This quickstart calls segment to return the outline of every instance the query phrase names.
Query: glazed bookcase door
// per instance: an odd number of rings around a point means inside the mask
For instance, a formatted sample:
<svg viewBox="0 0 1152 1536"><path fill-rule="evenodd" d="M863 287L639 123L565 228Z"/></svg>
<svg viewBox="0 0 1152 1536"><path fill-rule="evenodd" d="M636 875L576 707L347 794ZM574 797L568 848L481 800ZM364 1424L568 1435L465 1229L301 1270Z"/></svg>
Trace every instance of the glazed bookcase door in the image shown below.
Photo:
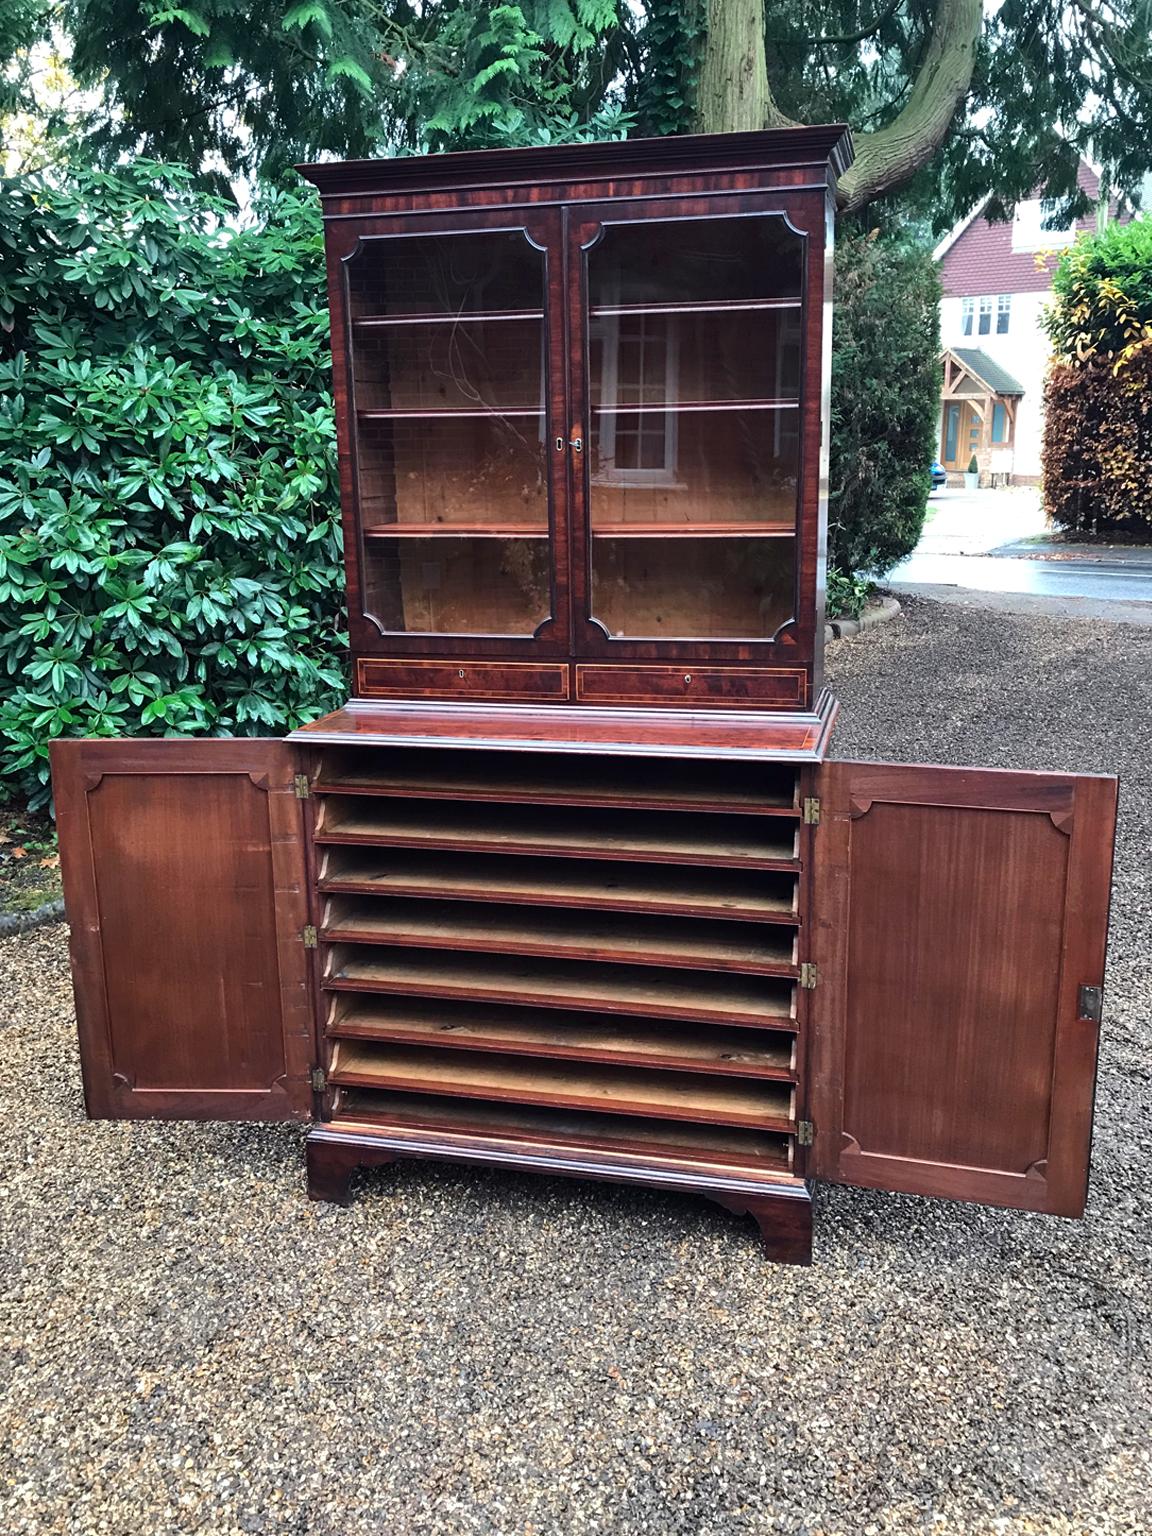
<svg viewBox="0 0 1152 1536"><path fill-rule="evenodd" d="M538 213L458 214L447 220L422 216L350 221L328 240L334 332L345 337L343 365L336 369L347 407L339 412L353 649L360 652L524 656L566 653L568 644L563 352L559 213L548 209Z"/></svg>
<svg viewBox="0 0 1152 1536"><path fill-rule="evenodd" d="M818 500L815 480L805 495L804 477L818 475L820 356L808 346L811 325L820 319L824 230L820 198L747 196L575 206L568 213L573 363L571 436L583 445L572 457L578 654L614 658L795 659L805 583L815 599L816 527L806 529L801 508ZM813 316L805 307L814 279L817 302Z"/></svg>
<svg viewBox="0 0 1152 1536"><path fill-rule="evenodd" d="M821 821L814 838L818 899L814 946L818 965L810 1106L815 1132L808 1172L837 1182L1077 1216L1086 1198L1116 803L1115 779L988 770L837 762L820 769Z"/></svg>
<svg viewBox="0 0 1152 1536"><path fill-rule="evenodd" d="M53 779L87 1109L95 1118L306 1119L313 1108L309 1069L316 1062L310 972L303 938L308 916L302 807L293 790L298 761L293 749L272 740L67 740L53 744Z"/></svg>

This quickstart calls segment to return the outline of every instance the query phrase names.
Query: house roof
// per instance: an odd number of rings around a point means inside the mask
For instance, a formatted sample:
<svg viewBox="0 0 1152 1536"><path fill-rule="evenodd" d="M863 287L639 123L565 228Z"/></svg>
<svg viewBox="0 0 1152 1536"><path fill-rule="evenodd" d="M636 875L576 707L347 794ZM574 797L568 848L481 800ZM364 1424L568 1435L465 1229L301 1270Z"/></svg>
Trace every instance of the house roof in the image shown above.
<svg viewBox="0 0 1152 1536"><path fill-rule="evenodd" d="M942 238L933 251L933 259L938 263L978 216L982 214L990 200L991 194L986 194L965 217L958 221L946 235Z"/></svg>
<svg viewBox="0 0 1152 1536"><path fill-rule="evenodd" d="M986 212L990 199L986 198L935 247L945 298L1050 292L1052 284L1052 271L1057 254L1068 242L1064 232L1045 232L1038 227L1018 230L1013 220L989 222ZM1093 205L1099 202L1101 190L1100 176L1086 160L1080 159L1077 175L1077 186ZM1101 210L1096 206L1074 222L1074 233L1096 233ZM1108 200L1107 218L1121 217L1116 198ZM1038 192L1016 204L1017 209L1036 200Z"/></svg>
<svg viewBox="0 0 1152 1536"><path fill-rule="evenodd" d="M1025 390L1003 367L981 349L951 348L950 353L965 369L996 394L1006 396L1024 396Z"/></svg>

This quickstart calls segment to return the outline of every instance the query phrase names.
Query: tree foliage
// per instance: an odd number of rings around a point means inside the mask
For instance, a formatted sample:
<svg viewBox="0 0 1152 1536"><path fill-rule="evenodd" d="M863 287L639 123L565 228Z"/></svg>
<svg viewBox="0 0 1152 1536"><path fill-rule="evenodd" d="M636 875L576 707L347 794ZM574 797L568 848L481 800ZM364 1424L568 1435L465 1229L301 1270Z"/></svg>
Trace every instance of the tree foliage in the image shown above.
<svg viewBox="0 0 1152 1536"><path fill-rule="evenodd" d="M342 590L326 312L319 219L310 197L269 191L252 229L226 229L219 204L192 188L189 172L142 162L117 173L79 171L64 188L33 179L0 185L0 595L7 621L0 636L0 770L39 800L46 798L47 742L57 735L204 733L246 735L281 731L336 700L343 683Z"/></svg>
<svg viewBox="0 0 1152 1536"><path fill-rule="evenodd" d="M1062 256L1054 275L1053 301L1044 320L1055 351L1047 382L1043 460L1045 505L1051 519L1067 531L1096 534L1135 534L1146 539L1152 530L1152 224L1113 225L1097 236L1083 236Z"/></svg>
<svg viewBox="0 0 1152 1536"><path fill-rule="evenodd" d="M941 385L939 354L939 278L929 252L897 237L871 232L840 239L836 253L829 515L829 564L842 574L882 575L913 551L921 534L929 488L929 468L935 449Z"/></svg>
<svg viewBox="0 0 1152 1536"><path fill-rule="evenodd" d="M1053 276L1053 301L1045 315L1045 324L1058 360L1081 365L1093 360L1126 364L1136 351L1152 347L1152 222L1113 223L1097 236L1082 237L1062 255Z"/></svg>
<svg viewBox="0 0 1152 1536"><path fill-rule="evenodd" d="M610 85L621 64L624 39L616 0L530 0L481 6L462 0L415 6L402 0L196 0L169 9L147 0L65 0L66 21L73 41L72 68L81 82L102 90L106 103L104 120L89 142L105 159L132 150L196 167L219 165L231 173L275 175L292 163L328 154L352 158L376 153L613 136L626 127Z"/></svg>
<svg viewBox="0 0 1152 1536"><path fill-rule="evenodd" d="M279 171L285 164L330 152L342 156L611 136L638 122L644 132L683 132L699 121L697 97L720 69L719 109L702 123L706 128L845 120L857 135L858 163L842 190L851 207L896 194L944 227L990 193L993 217L1039 188L1062 203L1060 216L1087 211L1075 175L1082 153L1102 166L1107 188L1132 193L1148 168L1152 123L1152 0L1009 0L983 9L977 0L799 0L527 0L484 6L460 0L193 0L167 9L155 0L62 0L62 21L79 81L101 93L100 122L87 142L107 158L135 151L229 174ZM748 123L725 117L743 104L754 114ZM762 33L765 48L750 56L748 38ZM50 0L14 0L23 7L46 9ZM738 39L731 65L725 65L727 38Z"/></svg>

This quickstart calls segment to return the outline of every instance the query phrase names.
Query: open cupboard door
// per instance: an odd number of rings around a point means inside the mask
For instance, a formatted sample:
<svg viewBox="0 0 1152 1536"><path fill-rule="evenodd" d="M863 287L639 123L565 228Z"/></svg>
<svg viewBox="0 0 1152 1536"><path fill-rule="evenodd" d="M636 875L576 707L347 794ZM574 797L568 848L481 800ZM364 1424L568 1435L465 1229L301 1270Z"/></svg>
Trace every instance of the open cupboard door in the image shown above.
<svg viewBox="0 0 1152 1536"><path fill-rule="evenodd" d="M309 970L302 934L308 919L302 807L294 792L296 753L278 740L66 740L53 744L52 765L87 1109L94 1118L295 1119L312 1111L310 1069L315 1061Z"/></svg>
<svg viewBox="0 0 1152 1536"><path fill-rule="evenodd" d="M814 838L819 905L813 937L818 979L813 1014L811 1115L814 1128L809 1174L836 1182L1077 1216L1086 1198L1116 803L1115 779L971 769L830 762L820 770L820 824Z"/></svg>

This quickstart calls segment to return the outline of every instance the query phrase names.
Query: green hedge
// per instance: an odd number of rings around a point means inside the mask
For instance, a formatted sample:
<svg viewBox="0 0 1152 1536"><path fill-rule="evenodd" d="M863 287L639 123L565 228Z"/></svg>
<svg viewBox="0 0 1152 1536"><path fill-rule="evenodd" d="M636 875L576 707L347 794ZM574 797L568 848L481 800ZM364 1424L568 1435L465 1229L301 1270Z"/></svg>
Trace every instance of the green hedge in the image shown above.
<svg viewBox="0 0 1152 1536"><path fill-rule="evenodd" d="M1061 258L1053 278L1053 301L1044 320L1055 350L1045 389L1043 480L1045 508L1054 524L1070 533L1133 537L1145 542L1152 534L1152 299L1152 224L1113 225L1099 235L1082 237Z"/></svg>
<svg viewBox="0 0 1152 1536"><path fill-rule="evenodd" d="M929 467L937 451L941 385L939 326L940 286L935 264L926 249L894 237L840 232L837 237L834 298L829 526L829 565L840 578L841 590L854 575L881 576L914 550L922 530L930 487Z"/></svg>
<svg viewBox="0 0 1152 1536"><path fill-rule="evenodd" d="M251 228L228 228L224 212L179 170L141 163L113 174L77 172L63 189L30 179L0 184L0 593L7 617L0 638L0 770L8 786L40 805L47 800L47 744L55 736L85 734L255 734L279 732L337 700L343 687L342 587L327 321L319 217L310 195L265 193Z"/></svg>

